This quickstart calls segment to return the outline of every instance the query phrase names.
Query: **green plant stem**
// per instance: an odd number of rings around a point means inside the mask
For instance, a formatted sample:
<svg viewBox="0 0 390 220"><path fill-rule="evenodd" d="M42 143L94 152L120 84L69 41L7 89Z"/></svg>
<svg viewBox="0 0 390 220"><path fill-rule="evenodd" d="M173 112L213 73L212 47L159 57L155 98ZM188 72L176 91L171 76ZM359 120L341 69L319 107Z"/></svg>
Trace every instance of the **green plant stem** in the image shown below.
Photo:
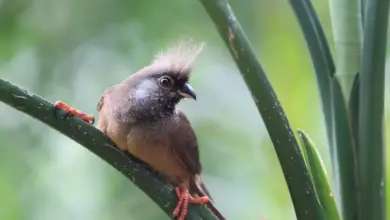
<svg viewBox="0 0 390 220"><path fill-rule="evenodd" d="M331 81L332 101L334 123L333 121L335 135L334 135L339 167L339 175L340 187L339 191L341 198L341 212L343 216L343 219L356 219L357 216L358 202L359 197L357 169L357 150L348 112L348 108L347 103L337 76L334 76Z"/></svg>
<svg viewBox="0 0 390 220"><path fill-rule="evenodd" d="M386 219L385 192L385 155L384 132L383 128L384 120L384 97L385 67L387 40L387 34L389 7L389 0L372 0L367 2L367 9L364 24L364 32L363 55L360 79L359 122L359 168L361 183L361 207L359 207L360 219L364 220L369 219L382 220Z"/></svg>
<svg viewBox="0 0 390 220"><path fill-rule="evenodd" d="M360 7L361 19L362 27L364 26L365 18L366 18L367 6L367 0L360 0Z"/></svg>
<svg viewBox="0 0 390 220"><path fill-rule="evenodd" d="M335 75L332 79L332 103L334 122L334 130L335 148L337 151L337 163L332 166L338 166L337 178L335 179L336 183L339 187L336 191L338 197L342 215L344 219L355 219L357 215L357 210L359 206L359 180L357 171L358 157L358 142L356 133L358 129L358 117L356 117L358 110L357 101L360 95L356 91L359 81L357 77L361 65L362 29L363 15L362 13L361 0L330 0L330 7L331 17L336 54L336 64L337 70ZM349 100L349 104L347 107L345 100Z"/></svg>
<svg viewBox="0 0 390 220"><path fill-rule="evenodd" d="M53 104L30 92L16 86L0 78L0 101L14 108L31 116L72 139L83 146L118 170L151 198L167 215L171 217L174 209L178 201L174 188L169 184L162 180L162 178L151 172L147 166L129 155L127 155L117 149L111 140L94 127L88 124L76 117L71 117L67 119L60 119L57 115L63 115L63 111L59 109L55 109ZM188 211L188 219L206 219L210 220L217 219L211 211L204 205L194 205L190 204ZM61 111L60 114L56 115L56 111Z"/></svg>
<svg viewBox="0 0 390 220"><path fill-rule="evenodd" d="M334 75L335 69L333 61L325 35L312 4L310 0L289 0L290 3L293 9L302 30L312 60L316 75L317 84L318 84L326 128L332 164L332 172L336 181L338 177L337 150L334 145L333 130L333 121L331 103L330 78Z"/></svg>
<svg viewBox="0 0 390 220"><path fill-rule="evenodd" d="M294 11L303 33L312 61L316 76L316 79L319 90L322 107L324 115L324 119L326 127L326 131L328 139L329 148L332 167L333 180L335 184L336 193L339 187L339 169L337 151L334 141L333 118L332 111L330 78L335 74L335 68L328 44L320 22L312 4L310 0L289 0L290 3ZM339 197L339 193L335 194Z"/></svg>
<svg viewBox="0 0 390 220"><path fill-rule="evenodd" d="M272 141L280 163L288 186L295 210L298 219L319 219L321 214L316 207L316 197L310 177L299 146L283 110L271 85L263 69L257 60L248 40L234 14L226 0L200 0L204 7L216 26L220 35L227 45L231 54L239 69L244 80L252 93L252 96L261 115Z"/></svg>
<svg viewBox="0 0 390 220"><path fill-rule="evenodd" d="M360 0L330 0L330 8L333 36L336 53L336 64L337 70L336 74L340 82L344 94L349 95L355 75L359 72L361 63L362 33L362 20L361 15ZM349 97L345 98L349 100Z"/></svg>
<svg viewBox="0 0 390 220"><path fill-rule="evenodd" d="M360 73L357 73L354 80L353 85L350 92L350 96L348 105L349 107L350 122L355 142L356 147L357 147L357 151L356 153L358 153L358 148L357 143L358 145L358 133L359 121L358 123L359 115L359 102L360 82Z"/></svg>

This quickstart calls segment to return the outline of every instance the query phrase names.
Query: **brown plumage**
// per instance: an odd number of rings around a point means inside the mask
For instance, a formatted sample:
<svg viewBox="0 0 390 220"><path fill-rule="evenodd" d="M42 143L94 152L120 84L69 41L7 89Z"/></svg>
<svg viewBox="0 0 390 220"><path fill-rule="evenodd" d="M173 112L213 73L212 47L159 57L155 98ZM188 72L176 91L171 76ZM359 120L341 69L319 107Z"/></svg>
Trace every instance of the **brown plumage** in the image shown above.
<svg viewBox="0 0 390 220"><path fill-rule="evenodd" d="M179 197L179 203L173 214L181 219L185 218L188 202L197 203L207 203L210 196L200 177L202 168L200 163L197 140L191 125L184 113L176 109L176 104L184 98L196 99L195 93L188 82L194 61L204 45L199 45L183 42L158 54L152 64L132 74L122 82L112 86L104 91L98 103L99 119L97 128L111 138L118 148L131 154L150 165L154 170L161 174L172 184L177 187L176 192ZM198 194L201 198L195 199L189 194L188 190L192 193ZM212 208L219 219L224 219L213 206ZM181 216L177 215L181 209Z"/></svg>

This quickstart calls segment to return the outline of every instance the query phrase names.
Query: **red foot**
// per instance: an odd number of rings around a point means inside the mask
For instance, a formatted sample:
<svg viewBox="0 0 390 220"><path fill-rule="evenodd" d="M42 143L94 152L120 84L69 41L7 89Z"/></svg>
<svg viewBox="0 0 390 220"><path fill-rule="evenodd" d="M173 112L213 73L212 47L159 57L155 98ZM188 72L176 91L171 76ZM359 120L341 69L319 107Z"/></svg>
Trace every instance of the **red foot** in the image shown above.
<svg viewBox="0 0 390 220"><path fill-rule="evenodd" d="M185 184L182 184L178 187L174 188L179 199L179 201L175 209L174 208L173 216L176 217L179 215L180 210L181 210L181 214L178 219L179 220L184 220L186 215L187 215L188 203L199 204L203 204L208 203L209 199L207 196L202 197L198 198L193 198L190 194Z"/></svg>
<svg viewBox="0 0 390 220"><path fill-rule="evenodd" d="M88 123L93 124L94 122L94 117L93 115L89 115L81 111L71 107L63 102L61 101L56 101L55 104L55 108L60 108L68 112L69 115L78 117L87 122Z"/></svg>

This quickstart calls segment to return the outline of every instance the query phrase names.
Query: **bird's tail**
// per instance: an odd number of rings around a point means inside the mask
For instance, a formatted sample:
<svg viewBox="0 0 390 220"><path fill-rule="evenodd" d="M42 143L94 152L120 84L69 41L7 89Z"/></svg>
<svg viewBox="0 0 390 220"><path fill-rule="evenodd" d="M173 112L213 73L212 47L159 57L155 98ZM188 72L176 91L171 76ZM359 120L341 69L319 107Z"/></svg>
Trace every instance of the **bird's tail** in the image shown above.
<svg viewBox="0 0 390 220"><path fill-rule="evenodd" d="M194 177L190 183L190 190L191 194L197 194L199 197L206 196L209 198L209 203L208 201L207 206L219 220L225 220L225 218L219 211L216 207L215 208L214 202L209 192L205 186L199 175L198 175Z"/></svg>

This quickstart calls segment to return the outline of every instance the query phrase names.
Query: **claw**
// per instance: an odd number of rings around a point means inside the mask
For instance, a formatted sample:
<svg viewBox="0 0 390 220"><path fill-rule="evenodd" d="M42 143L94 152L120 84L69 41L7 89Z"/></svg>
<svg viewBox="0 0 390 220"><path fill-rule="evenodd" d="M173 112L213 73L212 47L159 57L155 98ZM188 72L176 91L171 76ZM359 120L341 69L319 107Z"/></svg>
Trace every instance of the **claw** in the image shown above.
<svg viewBox="0 0 390 220"><path fill-rule="evenodd" d="M207 196L205 196L197 198L193 198L190 194L185 184L181 184L180 186L175 188L175 191L179 199L179 200L175 209L174 210L173 215L174 217L178 217L178 220L184 220L188 210L188 203L197 204L203 204L208 203L209 199ZM180 212L181 210L181 213L179 217L178 216Z"/></svg>

